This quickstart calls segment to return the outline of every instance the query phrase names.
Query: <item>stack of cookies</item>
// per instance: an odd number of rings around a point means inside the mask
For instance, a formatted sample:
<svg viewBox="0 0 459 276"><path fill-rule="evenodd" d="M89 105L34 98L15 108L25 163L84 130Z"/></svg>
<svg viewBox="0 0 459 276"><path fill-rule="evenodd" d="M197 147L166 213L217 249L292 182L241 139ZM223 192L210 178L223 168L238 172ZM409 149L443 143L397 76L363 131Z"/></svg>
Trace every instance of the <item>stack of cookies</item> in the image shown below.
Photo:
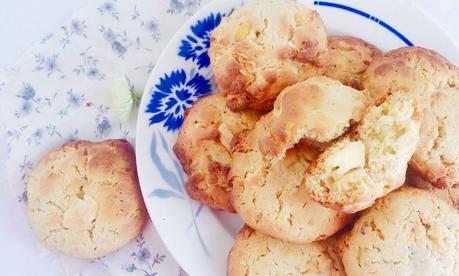
<svg viewBox="0 0 459 276"><path fill-rule="evenodd" d="M219 92L199 99L188 111L174 150L188 176L187 191L190 196L210 207L238 213L247 224L240 232L228 257L228 275L459 275L459 121L459 70L436 52L418 47L406 47L382 53L374 46L358 38L346 36L327 36L326 28L318 13L292 1L250 1L235 10L212 33L209 54Z"/></svg>

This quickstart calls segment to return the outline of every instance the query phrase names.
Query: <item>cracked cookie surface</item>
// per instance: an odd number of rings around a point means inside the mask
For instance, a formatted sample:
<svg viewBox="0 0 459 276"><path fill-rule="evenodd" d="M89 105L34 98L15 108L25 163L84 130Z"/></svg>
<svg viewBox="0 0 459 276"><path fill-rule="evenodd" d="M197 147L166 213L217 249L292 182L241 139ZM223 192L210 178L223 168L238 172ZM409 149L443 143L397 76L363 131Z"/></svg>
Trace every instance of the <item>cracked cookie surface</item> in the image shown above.
<svg viewBox="0 0 459 276"><path fill-rule="evenodd" d="M247 224L258 231L286 241L302 243L323 239L339 231L349 220L350 216L322 206L311 199L302 183L305 170L319 153L311 147L298 142L305 138L325 143L339 136L349 128L353 121L359 121L366 107L365 98L361 92L345 86L338 81L323 77L314 77L284 89L276 100L273 110L260 119L253 130L239 135L233 144L232 151L233 160L229 176L229 180L233 188L231 195L233 206Z"/></svg>
<svg viewBox="0 0 459 276"><path fill-rule="evenodd" d="M307 168L304 183L312 198L325 206L349 213L355 213L372 205L376 199L403 185L408 162L416 148L419 137L419 128L421 117L416 99L409 94L400 92L389 95L378 105L370 107L360 123L355 129L332 144L322 152L312 165Z"/></svg>
<svg viewBox="0 0 459 276"><path fill-rule="evenodd" d="M32 172L27 184L28 212L33 231L41 242L47 247L73 257L82 258L95 258L103 256L119 248L137 236L141 231L142 226L146 220L147 214L140 191L137 175L134 151L126 140L108 140L100 143L94 143L86 141L76 141L62 145L42 158Z"/></svg>
<svg viewBox="0 0 459 276"><path fill-rule="evenodd" d="M186 184L186 189L189 196L194 199L199 201L212 208L223 209L230 212L235 212L230 200L230 194L231 188L228 184L227 179L228 172L232 161L230 150L230 145L234 135L242 131L252 129L259 118L261 114L255 111L232 112L226 105L226 98L220 93L215 93L204 97L195 102L187 112L184 122L178 135L176 143L173 148L175 153L185 172L189 177Z"/></svg>
<svg viewBox="0 0 459 276"><path fill-rule="evenodd" d="M228 257L227 276L262 276L289 275L320 275L341 276L345 275L339 260L326 242L317 242L305 244L295 244L274 239L268 236L255 231L246 226L239 233Z"/></svg>
<svg viewBox="0 0 459 276"><path fill-rule="evenodd" d="M294 1L259 0L257 1L249 1L244 5L235 9L231 15L222 19L221 24L212 32L209 55L216 82L223 93L228 94L228 106L233 110L242 110L248 108L263 110L269 110L277 96L282 89L299 81L304 80L313 75L321 74L328 62L328 54L326 29L318 13Z"/></svg>
<svg viewBox="0 0 459 276"><path fill-rule="evenodd" d="M433 194L454 207L459 210L459 187L450 187L442 189L436 187L431 183L425 180L410 168L408 168L406 175L405 185L409 185L409 186L425 190Z"/></svg>
<svg viewBox="0 0 459 276"><path fill-rule="evenodd" d="M364 88L361 83L363 74L373 59L381 55L381 52L376 47L361 39L350 36L330 36L328 39L328 44L330 59L325 71L324 75L340 81L344 84L360 90Z"/></svg>
<svg viewBox="0 0 459 276"><path fill-rule="evenodd" d="M459 214L454 208L426 191L408 187L394 192L380 199L358 219L353 228L343 239L340 243L342 254L342 259L345 270L348 275L459 275Z"/></svg>
<svg viewBox="0 0 459 276"><path fill-rule="evenodd" d="M388 52L373 60L364 75L363 86L372 100L376 101L388 93L395 91L405 91L417 96L424 101L424 114L421 126L419 145L410 162L411 166L428 181L440 188L446 188L451 187L459 183L459 147L457 143L459 136L459 113L457 107L459 103L459 70L447 60L435 51L419 47L402 47Z"/></svg>
<svg viewBox="0 0 459 276"><path fill-rule="evenodd" d="M442 188L454 188L453 186L459 185L459 86L458 89L446 89L440 90L432 94L430 104L424 111L424 117L421 124L420 133L420 139L416 151L410 161L410 166L416 170L422 177L430 182L437 187Z"/></svg>

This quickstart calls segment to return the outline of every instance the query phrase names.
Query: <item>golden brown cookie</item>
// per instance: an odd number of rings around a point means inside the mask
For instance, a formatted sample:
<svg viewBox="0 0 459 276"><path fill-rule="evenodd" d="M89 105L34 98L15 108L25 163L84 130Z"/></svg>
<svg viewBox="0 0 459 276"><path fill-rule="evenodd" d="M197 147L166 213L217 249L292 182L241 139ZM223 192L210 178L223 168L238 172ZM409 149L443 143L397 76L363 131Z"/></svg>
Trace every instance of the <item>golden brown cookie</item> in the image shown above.
<svg viewBox="0 0 459 276"><path fill-rule="evenodd" d="M209 55L216 82L223 93L227 94L229 99L228 104L232 110L242 110L248 108L263 110L269 110L280 91L284 88L297 82L322 72L328 61L328 54L326 29L318 13L308 9L300 3L288 0L279 1L275 0L250 1L234 10L230 16L223 18L221 24L212 32Z"/></svg>
<svg viewBox="0 0 459 276"><path fill-rule="evenodd" d="M457 107L459 100L459 70L447 60L435 51L417 47L404 47L386 53L372 62L364 75L363 85L367 90L371 99L376 100L392 91L405 91L417 96L423 101L424 117L421 125L420 140L419 145L410 163L423 177L438 187L443 188L454 186L459 182L459 148L456 144L459 138L459 127Z"/></svg>
<svg viewBox="0 0 459 276"><path fill-rule="evenodd" d="M443 189L438 188L434 186L429 182L425 180L420 176L413 171L412 169L408 168L406 176L405 184L413 187L425 190L433 194L449 204L453 205L457 209L459 209L459 187L451 187Z"/></svg>
<svg viewBox="0 0 459 276"><path fill-rule="evenodd" d="M334 253L327 250L329 246L322 242L317 242L305 244L296 244L277 240L253 230L248 227L244 227L238 235L228 257L227 276L234 276L285 275L318 275L343 276L345 275L341 265L339 260L330 255Z"/></svg>
<svg viewBox="0 0 459 276"><path fill-rule="evenodd" d="M426 191L407 187L389 194L382 198L377 200L376 204L366 211L355 224L351 232L347 234L342 243L342 260L347 275L459 275L459 213L449 205Z"/></svg>
<svg viewBox="0 0 459 276"><path fill-rule="evenodd" d="M255 111L232 112L226 105L226 98L220 93L215 93L204 97L195 102L187 112L184 122L178 135L176 143L173 149L185 172L189 177L186 184L186 189L190 197L203 203L212 208L220 208L230 212L235 212L230 201L230 193L231 187L229 187L226 179L231 163L230 144L235 134L244 130L252 129L259 118L260 114Z"/></svg>
<svg viewBox="0 0 459 276"><path fill-rule="evenodd" d="M361 39L350 36L330 36L328 39L328 44L330 59L329 64L326 68L324 75L340 81L344 84L360 90L363 89L361 84L362 76L373 59L381 55L381 52L374 46Z"/></svg>
<svg viewBox="0 0 459 276"><path fill-rule="evenodd" d="M345 132L353 125L361 119L368 105L367 97L361 92L342 84L338 81L326 77L320 76L318 77L313 77L286 88L282 92L277 98L272 112L261 121L258 127L264 129L255 139L259 140L259 147L263 154L272 157L282 155L289 148L303 139L319 143L327 143L337 138Z"/></svg>
<svg viewBox="0 0 459 276"><path fill-rule="evenodd" d="M406 93L395 93L386 97L382 103L369 108L368 112L364 116L361 122L353 131L336 142L319 155L315 162L307 170L304 182L312 198L325 206L349 213L355 213L372 205L376 199L403 185L408 162L416 148L419 137L420 114L418 104L415 98Z"/></svg>
<svg viewBox="0 0 459 276"><path fill-rule="evenodd" d="M65 144L43 157L32 172L27 184L28 206L29 216L32 228L38 239L47 247L73 257L82 258L97 258L105 255L121 247L134 238L140 233L147 216L139 186L137 175L134 151L126 140L108 140L103 142L95 143L84 141L78 141Z"/></svg>
<svg viewBox="0 0 459 276"><path fill-rule="evenodd" d="M245 182L233 181L233 189L232 194L233 204L238 213L248 225L261 232L281 240L299 243L307 243L312 241L321 240L332 235L344 227L351 217L331 209L326 208L312 200L305 189L301 184L304 171L312 160L314 160L318 153L310 148L298 144L296 147L287 151L286 155L282 160L272 163L265 175L257 177L248 178ZM234 159L241 167L256 161L253 154L239 155Z"/></svg>
<svg viewBox="0 0 459 276"><path fill-rule="evenodd" d="M302 243L323 239L336 233L347 223L349 216L322 206L309 198L305 189L301 186L304 171L318 153L307 146L296 144L303 138L326 143L344 133L354 121L359 121L366 108L366 99L361 92L343 85L338 81L323 77L314 77L284 89L276 100L273 110L260 119L253 130L238 136L232 149L233 160L229 176L229 180L233 188L232 193L233 206L246 223L256 230L283 240Z"/></svg>
<svg viewBox="0 0 459 276"><path fill-rule="evenodd" d="M424 118L421 124L419 144L410 162L410 166L414 168L424 178L439 188L450 188L459 184L459 89L443 89L432 94L430 103L424 111Z"/></svg>
<svg viewBox="0 0 459 276"><path fill-rule="evenodd" d="M442 56L435 51L419 47L403 47L385 53L381 56L374 59L370 64L363 76L363 80L362 84L369 94L370 98L375 102L389 93L399 91L410 92L424 99L429 99L431 94L441 89L459 87L459 72L455 66Z"/></svg>

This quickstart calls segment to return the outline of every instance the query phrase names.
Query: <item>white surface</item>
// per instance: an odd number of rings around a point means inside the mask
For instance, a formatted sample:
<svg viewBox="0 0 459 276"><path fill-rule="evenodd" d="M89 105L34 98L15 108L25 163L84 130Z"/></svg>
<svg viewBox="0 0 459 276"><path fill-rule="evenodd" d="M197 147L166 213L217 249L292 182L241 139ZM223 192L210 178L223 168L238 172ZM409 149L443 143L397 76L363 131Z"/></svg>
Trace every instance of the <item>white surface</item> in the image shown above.
<svg viewBox="0 0 459 276"><path fill-rule="evenodd" d="M163 81L174 72L183 71L188 76L198 73L207 79L211 79L211 69L207 66L200 68L198 64L177 55L178 51L184 40L192 41L198 45L202 45L201 38L195 38L189 27L206 20L211 14L224 13L236 6L239 1L221 1L213 2L196 14L195 18L186 23L172 39L156 63L145 89L138 117L136 137L136 154L139 176L143 195L149 212L157 217L153 222L164 243L180 265L192 276L205 275L224 275L226 271L227 254L234 241L234 236L241 224L237 216L226 215L222 220L222 212L217 211L204 207L199 216L194 214L198 208L196 202L189 203L187 196L159 196L159 192L170 194L184 195L180 188L182 183L175 184L182 173L180 168L175 170L172 149L179 131L170 131L167 119L149 121L153 118L159 118L158 113L163 113L163 118L169 118L177 106L167 107L165 103L177 96L165 87L169 82ZM387 23L408 39L415 45L434 49L459 65L459 48L452 42L451 37L428 17L417 9L408 1L391 1L391 5L387 5L388 1L334 0L333 2L346 5L367 13ZM298 0L317 10L322 18L330 34L347 34L362 38L384 51L406 46L408 45L392 32L374 21L342 9L324 6L312 6L313 0ZM177 105L187 105L185 100L179 98ZM177 77L169 81L177 84ZM193 93L187 99L195 100ZM167 95L160 101L158 95ZM160 137L164 137L164 142L161 146ZM155 152L153 159L150 151ZM150 113L144 112L149 109Z"/></svg>
<svg viewBox="0 0 459 276"><path fill-rule="evenodd" d="M51 32L78 9L86 4L89 0L74 0L70 1L54 0L43 0L39 1L29 0L1 0L2 7L0 10L0 37L2 41L0 44L0 68L13 65L14 63L29 46L40 39L46 34ZM418 6L444 28L448 31L455 40L459 42L459 19L456 14L459 14L459 1L451 0L442 0L438 1L424 0L416 0L411 2ZM50 13L51 9L58 12ZM386 0L387 4L392 1Z"/></svg>
<svg viewBox="0 0 459 276"><path fill-rule="evenodd" d="M50 0L35 1L31 0L0 0L2 7L0 11L0 37L2 41L0 45L0 68L13 65L31 45L38 41L45 35L56 30L61 24L81 7L86 4L89 0L74 0L70 1ZM2 275L58 275L59 264L54 263L38 258L35 251L31 251L28 244L34 237L17 231L13 231L4 225L17 224L27 224L23 217L13 217L7 210L8 200L1 199L0 204L0 267ZM454 40L459 41L459 20L457 16L459 12L459 1L451 0L434 1L428 0L407 1L413 2L420 7L446 30ZM5 185L0 185L0 194L10 193ZM0 177L0 184L5 181ZM0 176L4 176L1 172Z"/></svg>
<svg viewBox="0 0 459 276"><path fill-rule="evenodd" d="M0 73L0 179L0 195L0 275L90 275L128 275L135 276L154 275L183 275L177 264L165 248L151 223L147 222L142 235L116 252L94 261L73 259L47 250L39 244L30 230L23 197L27 176L31 167L49 150L69 140L70 135L76 134L79 138L93 141L114 138L126 138L134 145L135 115L127 123L120 123L110 111L110 89L114 78L126 76L136 90L142 90L149 75L149 70L171 36L200 4L171 6L169 0L94 0L64 20L57 19L54 27L45 30L31 43L31 47L20 51L20 58L14 61L14 67ZM32 11L40 13L42 18L37 21L45 20L50 13L48 8L31 7ZM27 14L16 14L17 18L27 18ZM6 143L3 134L3 126L7 132ZM16 31L22 36L29 35Z"/></svg>
<svg viewBox="0 0 459 276"><path fill-rule="evenodd" d="M3 40L0 44L0 68L12 66L19 57L34 43L41 39L44 35L53 31L65 20L73 14L79 8L86 4L88 0L74 0L70 1L50 0L35 1L29 0L22 0L8 1L4 0L0 2L2 6L0 10L0 36ZM0 265L3 275L58 275L61 270L60 264L53 262L46 262L42 259L37 257L37 251L30 249L30 244L34 238L24 232L17 230L27 227L25 217L18 217L12 216L8 208L13 202L14 198L9 197L0 199L0 244L2 245L0 251ZM5 185L0 185L0 194L10 194L9 187ZM5 227L12 224L20 224L24 227L17 228ZM0 175L0 183L5 183L5 176L2 172ZM57 13L48 12L52 9L58 11ZM5 146L1 142L0 146Z"/></svg>
<svg viewBox="0 0 459 276"><path fill-rule="evenodd" d="M12 65L21 55L30 46L41 39L47 34L52 32L81 7L86 4L89 0L74 0L70 1L54 0L42 0L38 1L30 0L0 0L1 5L0 12L0 37L2 41L0 44L0 68Z"/></svg>

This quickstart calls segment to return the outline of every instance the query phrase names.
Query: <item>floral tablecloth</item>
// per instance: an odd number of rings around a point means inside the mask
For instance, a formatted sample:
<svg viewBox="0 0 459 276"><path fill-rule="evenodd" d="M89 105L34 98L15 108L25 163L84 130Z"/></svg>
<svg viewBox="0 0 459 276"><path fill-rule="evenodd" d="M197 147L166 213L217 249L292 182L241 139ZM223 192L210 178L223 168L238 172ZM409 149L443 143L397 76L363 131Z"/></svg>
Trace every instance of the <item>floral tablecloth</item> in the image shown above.
<svg viewBox="0 0 459 276"><path fill-rule="evenodd" d="M7 178L2 183L1 192L7 203L12 226L37 253L43 263L60 263L63 275L185 275L184 271L179 267L162 243L150 222L137 239L113 254L93 261L76 260L48 251L40 246L32 235L25 212L26 196L26 180L31 170L40 157L53 148L65 142L77 139L100 140L111 138L125 138L135 145L135 110L127 123L120 123L110 110L110 89L115 78L125 76L134 90L142 90L158 56L172 35L207 0L133 0L129 1L100 0L92 1L55 31L47 35L35 45L12 67L8 68L0 76L0 101L1 128L5 134L0 141L0 169L7 173L0 172L2 178Z"/></svg>

